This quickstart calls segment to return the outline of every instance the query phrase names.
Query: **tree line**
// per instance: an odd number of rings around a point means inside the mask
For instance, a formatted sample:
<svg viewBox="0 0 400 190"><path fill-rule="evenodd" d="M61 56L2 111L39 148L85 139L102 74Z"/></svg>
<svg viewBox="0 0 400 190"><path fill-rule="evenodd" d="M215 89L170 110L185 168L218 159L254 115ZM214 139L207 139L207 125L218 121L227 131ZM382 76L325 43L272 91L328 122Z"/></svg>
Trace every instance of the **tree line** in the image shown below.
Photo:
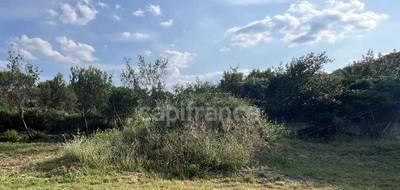
<svg viewBox="0 0 400 190"><path fill-rule="evenodd" d="M190 91L197 92L228 93L239 98L247 100L261 109L267 119L281 123L300 122L309 123L319 128L327 127L331 129L328 133L339 133L348 123L359 122L365 122L365 134L369 136L381 136L384 130L384 124L388 114L397 107L400 94L400 54L396 52L385 55L375 55L371 50L360 60L354 62L348 66L330 73L324 72L323 67L333 61L326 53L311 53L301 57L295 58L286 64L281 66L264 70L254 70L249 73L242 73L236 68L225 71L222 78L218 84L200 83L177 87L172 90L166 90L165 81L167 71L168 59L157 59L153 63L147 62L143 56L139 56L137 64L133 64L130 58L125 59L126 68L122 71L121 78L122 86L113 85L111 74L94 67L73 67L70 71L70 79L67 83L62 74L57 74L53 79L45 81L39 81L40 74L39 69L26 62L22 56L16 52L10 51L6 70L0 71L0 87L1 91L0 100L0 132L12 129L24 131L30 139L40 132L58 134L82 130L87 134L97 129L114 128L122 128L139 107L155 108L164 102L173 100L180 93Z"/></svg>

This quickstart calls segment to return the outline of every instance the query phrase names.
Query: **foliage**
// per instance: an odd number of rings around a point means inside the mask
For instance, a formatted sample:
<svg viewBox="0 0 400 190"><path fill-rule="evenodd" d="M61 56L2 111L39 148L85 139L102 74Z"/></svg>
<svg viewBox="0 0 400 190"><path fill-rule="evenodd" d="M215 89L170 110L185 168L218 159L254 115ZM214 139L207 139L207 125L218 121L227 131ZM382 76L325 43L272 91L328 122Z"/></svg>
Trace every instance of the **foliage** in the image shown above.
<svg viewBox="0 0 400 190"><path fill-rule="evenodd" d="M374 54L371 50L362 59L331 73L324 72L323 67L333 61L324 53L311 53L301 57L295 58L285 65L264 70L254 70L249 73L241 73L237 67L224 72L223 77L218 86L200 82L177 87L171 90L166 90L165 79L168 69L168 59L157 59L152 63L139 56L137 65L131 65L131 59L125 59L126 67L122 72L121 78L122 86L113 86L110 74L92 66L87 68L71 68L70 82L65 81L60 73L51 80L38 82L39 74L37 68L25 62L22 56L10 50L8 70L0 71L0 87L2 91L0 98L0 113L3 117L0 121L0 132L10 129L25 130L32 138L31 129L59 134L76 130L80 125L77 121L81 120L85 122L85 133L98 129L127 126L133 118L143 117L151 119L158 114L160 109L194 104L207 106L210 99L219 98L218 103L225 104L229 101L235 101L225 97L224 93L228 93L258 107L265 118L280 123L307 123L313 125L316 130L329 128L324 135L334 136L336 132L346 131L346 127L355 123L365 126L364 135L371 137L379 137L384 135L384 128L393 120L392 116L399 104L400 80L400 53L394 52L384 56ZM178 120L172 124L180 127L189 123ZM219 122L214 122L212 126L219 125ZM148 110L143 112L136 112L141 109Z"/></svg>
<svg viewBox="0 0 400 190"><path fill-rule="evenodd" d="M85 121L86 133L88 133L87 115L94 112L104 110L107 104L107 101L109 97L112 84L111 76L105 72L91 66L87 69L83 68L71 68L71 87L74 91L77 97L78 102L78 106Z"/></svg>
<svg viewBox="0 0 400 190"><path fill-rule="evenodd" d="M137 58L139 59L137 67L131 66L131 58L125 58L126 68L121 75L121 80L124 86L128 88L133 89L136 93L140 94L144 101L144 105L154 108L158 102L166 100L167 92L165 92L165 83L166 71L168 63L168 60L164 59L156 59L154 63L148 63L142 55Z"/></svg>
<svg viewBox="0 0 400 190"><path fill-rule="evenodd" d="M81 139L71 143L67 147L66 154L86 165L98 168L105 168L110 167L129 171L136 170L146 170L164 174L175 177L203 177L208 175L229 174L237 171L250 164L256 154L274 135L269 133L278 126L266 122L255 108L242 101L225 94L211 93L201 93L191 94L189 89L177 95L173 100L175 104L165 103L159 112L163 112L172 106L182 105L203 106L227 107L233 109L239 107L243 109L239 114L240 120L230 120L225 116L217 120L208 122L205 118L210 112L200 113L200 120L188 119L178 119L170 121L164 120L157 120L159 113L153 113L150 120L133 119L129 126L121 131L112 130L104 133L99 133L88 139ZM194 110L190 109L184 111L191 112Z"/></svg>
<svg viewBox="0 0 400 190"><path fill-rule="evenodd" d="M47 109L58 110L73 111L76 105L76 96L74 92L67 85L63 78L63 75L59 73L54 78L54 79L39 83L37 87L38 89L38 95L39 103L42 107Z"/></svg>
<svg viewBox="0 0 400 190"><path fill-rule="evenodd" d="M334 129L324 135L333 135L332 131L341 131L334 128L343 129L348 124L355 122L361 122L366 126L372 126L373 130L365 128L364 135L378 137L383 135L383 127L378 123L390 122L385 120L396 107L399 100L399 88L400 82L398 76L400 68L399 60L400 54L396 53L376 57L370 50L363 59L330 74L323 72L323 66L333 61L325 53L317 54L312 53L302 57L294 59L286 65L273 69L268 69L264 71L254 70L248 76L238 72L237 68L225 73L219 87L222 91L229 92L237 97L246 98L263 109L269 118L282 122L304 122L313 124L317 126L327 126Z"/></svg>
<svg viewBox="0 0 400 190"><path fill-rule="evenodd" d="M19 142L24 139L23 138L18 132L19 131L17 131L13 129L5 131L2 135L3 140L11 142Z"/></svg>
<svg viewBox="0 0 400 190"><path fill-rule="evenodd" d="M23 123L25 131L30 138L32 136L28 126L25 121L24 114L27 108L30 107L34 100L34 88L39 78L39 73L37 68L30 64L25 62L24 58L19 54L13 51L9 51L9 55L7 67L6 71L1 73L0 78L0 86L1 90L4 94L4 98L7 100L8 104L18 112Z"/></svg>
<svg viewBox="0 0 400 190"><path fill-rule="evenodd" d="M138 69L139 70L135 70L130 64L131 59L127 58L125 59L126 67L126 71L125 69L121 76L123 82L125 86L133 88L137 88L145 90L146 92L150 92L152 89L156 89L161 90L165 87L164 80L166 73L166 68L169 60L163 59L157 59L154 64L146 62L144 56L139 56Z"/></svg>
<svg viewBox="0 0 400 190"><path fill-rule="evenodd" d="M135 110L137 109L143 98L141 97L140 96L140 92L136 91L136 90L124 87L113 87L111 90L111 94L108 101L107 109L106 111L108 116L112 118L115 122L117 124L115 125L120 127L125 125L126 121L126 120L129 116L134 114Z"/></svg>

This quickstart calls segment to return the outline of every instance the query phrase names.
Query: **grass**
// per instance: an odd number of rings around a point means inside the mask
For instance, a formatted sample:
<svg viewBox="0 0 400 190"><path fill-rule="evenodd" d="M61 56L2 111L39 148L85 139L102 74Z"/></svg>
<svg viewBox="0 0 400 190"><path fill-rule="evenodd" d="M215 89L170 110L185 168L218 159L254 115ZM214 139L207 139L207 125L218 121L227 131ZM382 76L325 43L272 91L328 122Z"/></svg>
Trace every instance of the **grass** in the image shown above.
<svg viewBox="0 0 400 190"><path fill-rule="evenodd" d="M291 140L284 143L279 143L265 155L263 162L273 169L278 170L283 174L293 179L311 180L317 182L325 182L339 186L349 186L364 189L380 189L384 188L391 189L397 189L400 184L400 152L400 142L388 140L374 141L364 141L323 143L318 143L298 141Z"/></svg>
<svg viewBox="0 0 400 190"><path fill-rule="evenodd" d="M177 180L160 178L155 175L138 173L132 173L106 172L97 170L83 169L63 156L63 147L59 144L33 143L0 143L0 189L396 189L400 184L400 164L400 142L392 141L367 141L324 143L320 143L291 140L286 140L272 146L262 157L261 166L241 172L234 177L225 177L208 179L186 180Z"/></svg>

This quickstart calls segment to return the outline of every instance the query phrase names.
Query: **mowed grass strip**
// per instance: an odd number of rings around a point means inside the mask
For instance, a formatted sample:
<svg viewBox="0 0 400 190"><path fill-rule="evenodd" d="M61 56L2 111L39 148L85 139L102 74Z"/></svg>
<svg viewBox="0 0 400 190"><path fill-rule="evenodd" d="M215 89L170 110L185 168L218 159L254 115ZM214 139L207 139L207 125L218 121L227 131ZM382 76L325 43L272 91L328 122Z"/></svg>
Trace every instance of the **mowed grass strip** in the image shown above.
<svg viewBox="0 0 400 190"><path fill-rule="evenodd" d="M183 180L163 179L154 175L138 173L124 173L116 171L103 171L84 169L63 157L62 145L45 143L0 143L0 189L395 189L400 186L399 168L400 154L399 150L400 146L399 141L365 141L325 143L308 142L293 140L284 140L274 145L263 156L261 169L251 169L245 174L237 174L239 176L208 179ZM263 176L262 172L277 174L282 177L268 179Z"/></svg>
<svg viewBox="0 0 400 190"><path fill-rule="evenodd" d="M318 182L323 182L341 186L347 186L358 187L362 189L397 189L400 185L400 142L397 140L388 140L370 141L362 140L350 142L319 143L290 140L275 145L268 153L264 154L264 163L284 175L295 179L310 180Z"/></svg>

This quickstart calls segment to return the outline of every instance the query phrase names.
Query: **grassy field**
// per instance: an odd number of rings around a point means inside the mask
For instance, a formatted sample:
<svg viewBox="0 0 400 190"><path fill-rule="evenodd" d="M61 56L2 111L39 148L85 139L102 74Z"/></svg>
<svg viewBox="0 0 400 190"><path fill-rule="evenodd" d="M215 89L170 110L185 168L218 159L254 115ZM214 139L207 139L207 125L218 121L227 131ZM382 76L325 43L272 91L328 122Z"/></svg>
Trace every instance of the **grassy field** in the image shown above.
<svg viewBox="0 0 400 190"><path fill-rule="evenodd" d="M30 143L0 143L0 189L397 189L400 185L400 142L392 141L360 141L345 143L320 143L291 140L285 140L274 145L260 157L260 167L246 170L233 177L225 177L208 179L184 180L163 179L154 175L138 173L112 172L99 171L88 169L83 169L62 156L62 144Z"/></svg>

